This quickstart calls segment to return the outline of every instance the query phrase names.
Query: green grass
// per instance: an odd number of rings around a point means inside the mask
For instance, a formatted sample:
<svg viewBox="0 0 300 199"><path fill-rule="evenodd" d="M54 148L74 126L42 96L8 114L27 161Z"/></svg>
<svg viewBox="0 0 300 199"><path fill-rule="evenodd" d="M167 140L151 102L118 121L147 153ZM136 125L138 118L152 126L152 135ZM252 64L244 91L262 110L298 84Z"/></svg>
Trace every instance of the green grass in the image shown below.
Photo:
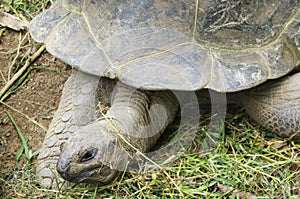
<svg viewBox="0 0 300 199"><path fill-rule="evenodd" d="M2 188L5 192L5 197L36 196L41 196L53 198L184 198L196 198L200 197L211 198L220 198L222 197L237 198L245 196L256 196L259 198L298 198L300 194L300 185L299 181L300 171L299 165L300 161L298 156L300 147L292 142L288 142L281 143L280 139L265 139L258 133L259 127L253 127L245 120L240 118L241 122L236 125L239 127L229 128L230 121L226 121L226 132L236 132L225 136L225 139L217 144L216 148L210 154L202 155L193 150L198 149L197 139L189 151L172 164L164 168L164 172L160 171L142 174L127 173L121 180L113 184L105 186L79 185L61 192L38 188L38 181L30 169L15 170L11 175L2 180ZM172 183L164 173L165 172L173 179ZM173 182L175 182L179 190L178 190ZM199 135L204 132L199 131Z"/></svg>
<svg viewBox="0 0 300 199"><path fill-rule="evenodd" d="M25 153L16 154L16 162L25 161L29 163L20 168L18 163L9 170L1 170L0 179L0 198L123 198L225 198L250 198L254 196L258 198L300 198L300 161L299 157L300 145L293 142L276 138L264 138L270 134L258 126L249 124L246 114L237 113L233 116L228 117L225 126L226 135L222 135L222 139L217 144L214 150L207 154L200 154L198 150L201 146L201 136L208 127L204 125L198 128L198 137L188 151L173 163L159 171L141 174L128 173L122 176L120 180L112 184L104 186L86 185L75 185L64 191L60 191L40 188L34 172L34 164L32 164L36 154L30 151L25 138L15 122L16 132L21 138L22 149ZM44 6L49 6L50 1L11 1L3 0L0 5L0 9L13 14L24 20L29 20L36 14L42 11ZM18 87L23 86L19 83ZM171 181L168 176L172 177Z"/></svg>
<svg viewBox="0 0 300 199"><path fill-rule="evenodd" d="M31 0L27 1L21 0L1 0L0 3L0 9L2 10L10 13L13 14L23 20L29 22L37 13L41 12L44 8L49 6L50 5L55 1L51 0Z"/></svg>

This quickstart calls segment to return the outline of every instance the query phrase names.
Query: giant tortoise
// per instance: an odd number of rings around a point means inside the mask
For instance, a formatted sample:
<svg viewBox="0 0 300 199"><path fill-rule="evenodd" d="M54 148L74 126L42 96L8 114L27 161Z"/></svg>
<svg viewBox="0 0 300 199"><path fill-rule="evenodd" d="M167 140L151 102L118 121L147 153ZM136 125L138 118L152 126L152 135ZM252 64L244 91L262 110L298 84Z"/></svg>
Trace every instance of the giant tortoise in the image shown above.
<svg viewBox="0 0 300 199"><path fill-rule="evenodd" d="M155 145L166 128L173 120L181 106L175 91L181 91L187 93L205 89L210 89L220 93L232 93L236 94L250 116L265 128L285 138L300 139L300 75L299 71L300 55L300 5L299 0L255 0L247 1L225 0L120 0L57 0L51 8L36 16L30 23L30 33L37 42L45 43L48 52L74 67L74 71L65 84L60 104L47 133L38 159L37 174L42 177L42 186L54 186L57 172L64 179L72 182L109 183L115 179L120 171L125 170L133 159L134 154L147 152ZM111 106L105 114L97 114L98 97L109 98L106 90L111 84L116 86L112 89ZM106 77L112 80L99 81L100 77ZM187 99L184 104L189 104Z"/></svg>

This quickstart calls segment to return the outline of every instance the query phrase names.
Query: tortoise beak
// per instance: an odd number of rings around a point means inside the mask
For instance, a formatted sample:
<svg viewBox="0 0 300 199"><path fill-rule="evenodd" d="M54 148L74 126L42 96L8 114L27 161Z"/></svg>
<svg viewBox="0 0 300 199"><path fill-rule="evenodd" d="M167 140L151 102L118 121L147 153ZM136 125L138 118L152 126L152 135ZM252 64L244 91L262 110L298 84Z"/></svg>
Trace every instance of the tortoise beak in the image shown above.
<svg viewBox="0 0 300 199"><path fill-rule="evenodd" d="M116 170L114 170L106 166L102 166L104 167L98 169L98 172L91 176L87 177L80 182L82 182L86 183L99 184L108 184L112 182L117 179L118 175L119 177L120 172Z"/></svg>
<svg viewBox="0 0 300 199"><path fill-rule="evenodd" d="M120 172L116 170L110 168L110 167L102 165L94 168L90 168L85 170L75 171L72 172L71 164L66 162L62 162L64 163L58 163L56 168L58 173L60 174L62 178L68 181L76 183L83 183L102 184L106 184L110 183L116 179L119 176Z"/></svg>

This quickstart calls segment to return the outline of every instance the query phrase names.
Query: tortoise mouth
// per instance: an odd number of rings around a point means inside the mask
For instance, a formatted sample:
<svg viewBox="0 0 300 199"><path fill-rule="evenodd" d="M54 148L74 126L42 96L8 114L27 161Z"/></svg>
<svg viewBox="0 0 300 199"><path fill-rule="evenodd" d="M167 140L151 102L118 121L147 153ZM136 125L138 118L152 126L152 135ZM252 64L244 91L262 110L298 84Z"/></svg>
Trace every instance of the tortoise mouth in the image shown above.
<svg viewBox="0 0 300 199"><path fill-rule="evenodd" d="M116 179L119 175L120 172L116 170L110 168L110 167L101 165L103 166L99 167L98 167L91 170L79 173L77 173L71 176L66 174L61 174L64 179L71 182L77 183L81 183L102 184L106 184L110 183Z"/></svg>

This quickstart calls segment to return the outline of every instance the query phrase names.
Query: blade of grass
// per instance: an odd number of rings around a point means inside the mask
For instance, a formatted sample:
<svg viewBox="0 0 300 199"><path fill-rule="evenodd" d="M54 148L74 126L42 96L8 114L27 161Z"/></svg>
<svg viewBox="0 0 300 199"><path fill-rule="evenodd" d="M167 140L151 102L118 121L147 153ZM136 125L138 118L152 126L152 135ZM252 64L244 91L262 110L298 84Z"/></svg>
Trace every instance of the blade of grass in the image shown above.
<svg viewBox="0 0 300 199"><path fill-rule="evenodd" d="M15 160L15 164L18 170L19 168L20 170L20 168L19 164L18 164L22 155L24 151L24 148L22 144L20 148L18 151L17 151Z"/></svg>
<svg viewBox="0 0 300 199"><path fill-rule="evenodd" d="M27 141L24 136L22 132L16 123L14 119L11 114L7 111L5 111L7 115L11 121L15 128L19 137L21 140L22 146L24 149L25 155L27 160L27 164L30 165L33 155L33 154L37 154L37 152L32 153L32 152L31 148L30 150L27 144ZM21 155L19 153L18 155L18 159L19 159ZM18 151L21 152L21 150ZM16 160L17 162L17 159Z"/></svg>

